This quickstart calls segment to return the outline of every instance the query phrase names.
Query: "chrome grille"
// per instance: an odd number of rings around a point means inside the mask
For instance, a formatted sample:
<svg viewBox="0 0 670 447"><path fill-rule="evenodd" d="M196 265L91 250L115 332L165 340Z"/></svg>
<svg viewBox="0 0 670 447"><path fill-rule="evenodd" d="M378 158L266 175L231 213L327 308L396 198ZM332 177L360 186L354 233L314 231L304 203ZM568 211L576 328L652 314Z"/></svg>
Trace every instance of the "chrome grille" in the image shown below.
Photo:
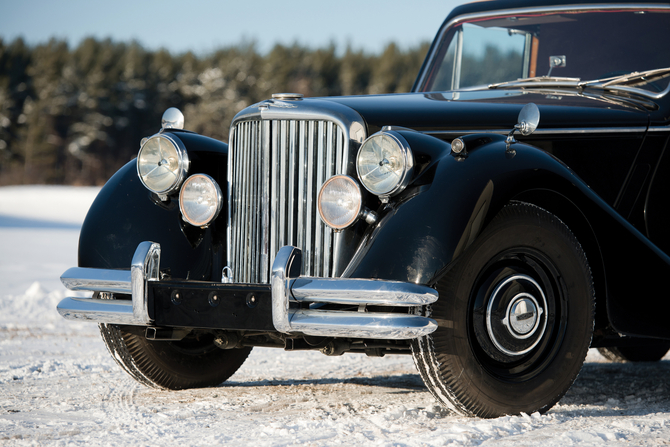
<svg viewBox="0 0 670 447"><path fill-rule="evenodd" d="M301 248L303 253L303 275L330 277L333 269L332 230L324 224L318 216L317 198L320 187L331 176L346 172L344 132L336 123L322 120L253 120L239 122L233 126L229 149L229 205L228 264L232 269L234 283L268 283L271 265L277 252L282 246L291 245Z"/></svg>

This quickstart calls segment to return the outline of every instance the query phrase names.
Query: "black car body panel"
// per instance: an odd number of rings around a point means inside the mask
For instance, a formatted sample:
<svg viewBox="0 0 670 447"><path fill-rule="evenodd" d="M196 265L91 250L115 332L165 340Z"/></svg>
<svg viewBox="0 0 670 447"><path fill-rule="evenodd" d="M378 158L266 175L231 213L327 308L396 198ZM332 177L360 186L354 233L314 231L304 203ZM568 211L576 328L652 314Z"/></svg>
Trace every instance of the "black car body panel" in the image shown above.
<svg viewBox="0 0 670 447"><path fill-rule="evenodd" d="M105 342L123 367L142 382L169 388L212 385L197 369L203 367L220 382L235 371L253 345L318 350L330 356L359 351L372 355L412 353L422 378L441 404L461 413L485 416L548 410L570 388L591 345L621 360L659 360L670 348L669 304L662 291L670 271L670 214L666 202L670 186L670 50L650 42L655 33L669 37L670 4L589 2L487 1L456 7L437 34L411 93L350 97L304 98L299 94L280 94L240 111L233 120L228 144L171 127L181 114L172 112L160 132L143 143L139 155L109 180L89 211L80 236L79 265L61 278L70 289L95 291L93 299L67 298L58 309L65 318L99 321ZM150 340L175 351L155 358L158 370L140 365L153 348L127 356L123 346L138 346ZM207 362L191 371L193 381L174 372L206 351L230 368ZM480 38L494 48L475 50ZM497 49L498 36L509 41ZM128 327L146 327L145 335Z"/></svg>
<svg viewBox="0 0 670 447"><path fill-rule="evenodd" d="M136 161L132 160L114 175L101 190L91 207L82 226L79 243L78 263L79 267L113 269L126 269L139 243L148 240L155 240L168 249L163 251L164 265L170 270L165 273L174 278L189 278L195 280L220 280L225 256L225 237L220 228L225 228L226 216L224 212L208 229L196 228L185 223L181 218L178 201L174 198L164 201L146 189L138 179ZM227 145L216 140L185 131L173 131L190 149L192 169L204 172L221 181L225 181Z"/></svg>

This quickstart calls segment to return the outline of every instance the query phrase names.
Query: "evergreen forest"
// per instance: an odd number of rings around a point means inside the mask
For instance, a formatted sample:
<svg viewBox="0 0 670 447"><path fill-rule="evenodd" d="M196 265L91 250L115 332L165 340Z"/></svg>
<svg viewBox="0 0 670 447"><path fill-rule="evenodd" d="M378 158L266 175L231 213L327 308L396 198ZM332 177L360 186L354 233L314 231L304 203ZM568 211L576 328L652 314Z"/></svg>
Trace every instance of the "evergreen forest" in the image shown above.
<svg viewBox="0 0 670 447"><path fill-rule="evenodd" d="M373 55L350 49L339 51L333 46L313 50L299 45L277 45L266 54L260 54L253 44L242 44L202 55L192 53L172 54L165 50L150 51L135 42L120 42L88 38L73 49L61 39L30 47L21 38L8 43L0 39L0 185L29 184L101 185L124 164L136 156L141 139L159 131L162 113L170 106L178 107L184 114L187 129L227 142L230 121L239 110L279 92L298 92L306 96L349 95L403 92L409 91L428 48L428 43L405 51L390 43L382 53Z"/></svg>

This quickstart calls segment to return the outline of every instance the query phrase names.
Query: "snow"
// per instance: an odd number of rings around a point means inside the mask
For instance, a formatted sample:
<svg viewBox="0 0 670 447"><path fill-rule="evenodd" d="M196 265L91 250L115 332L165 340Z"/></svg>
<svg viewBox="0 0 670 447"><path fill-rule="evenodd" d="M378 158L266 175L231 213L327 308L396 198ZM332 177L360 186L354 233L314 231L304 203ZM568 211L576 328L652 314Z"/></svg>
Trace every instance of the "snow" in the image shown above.
<svg viewBox="0 0 670 447"><path fill-rule="evenodd" d="M54 306L68 293L57 278L76 262L78 232L87 209L99 189L33 186L0 188L0 445L131 445L146 446L221 445L285 446L301 444L311 446L365 445L386 446L525 446L670 445L670 357L656 364L608 364L595 350L590 351L580 377L565 397L546 414L508 416L490 420L461 417L441 409L425 389L408 355L372 359L355 353L331 358L315 352L291 352L257 348L232 379L216 388L170 392L150 389L135 382L114 363L101 340L95 324L65 321L57 313Z"/></svg>

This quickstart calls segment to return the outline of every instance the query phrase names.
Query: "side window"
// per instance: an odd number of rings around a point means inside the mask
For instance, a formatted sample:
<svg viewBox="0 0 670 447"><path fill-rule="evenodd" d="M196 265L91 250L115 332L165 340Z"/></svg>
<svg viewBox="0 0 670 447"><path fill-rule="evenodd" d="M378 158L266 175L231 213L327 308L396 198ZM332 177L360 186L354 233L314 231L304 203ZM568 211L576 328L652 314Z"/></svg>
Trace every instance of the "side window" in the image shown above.
<svg viewBox="0 0 670 447"><path fill-rule="evenodd" d="M525 77L524 60L527 33L495 27L487 28L466 24L463 27L463 53L460 82L459 88L506 81Z"/></svg>
<svg viewBox="0 0 670 447"><path fill-rule="evenodd" d="M528 64L531 35L526 32L497 27L482 27L466 23L457 29L444 53L442 61L432 84L431 90L435 91L450 90L517 79L528 75Z"/></svg>
<svg viewBox="0 0 670 447"><path fill-rule="evenodd" d="M460 31L457 31L454 37L451 41L445 53L440 67L434 81L432 90L439 91L450 90L454 89L453 78L454 80L455 58L455 54L458 40L459 40Z"/></svg>

